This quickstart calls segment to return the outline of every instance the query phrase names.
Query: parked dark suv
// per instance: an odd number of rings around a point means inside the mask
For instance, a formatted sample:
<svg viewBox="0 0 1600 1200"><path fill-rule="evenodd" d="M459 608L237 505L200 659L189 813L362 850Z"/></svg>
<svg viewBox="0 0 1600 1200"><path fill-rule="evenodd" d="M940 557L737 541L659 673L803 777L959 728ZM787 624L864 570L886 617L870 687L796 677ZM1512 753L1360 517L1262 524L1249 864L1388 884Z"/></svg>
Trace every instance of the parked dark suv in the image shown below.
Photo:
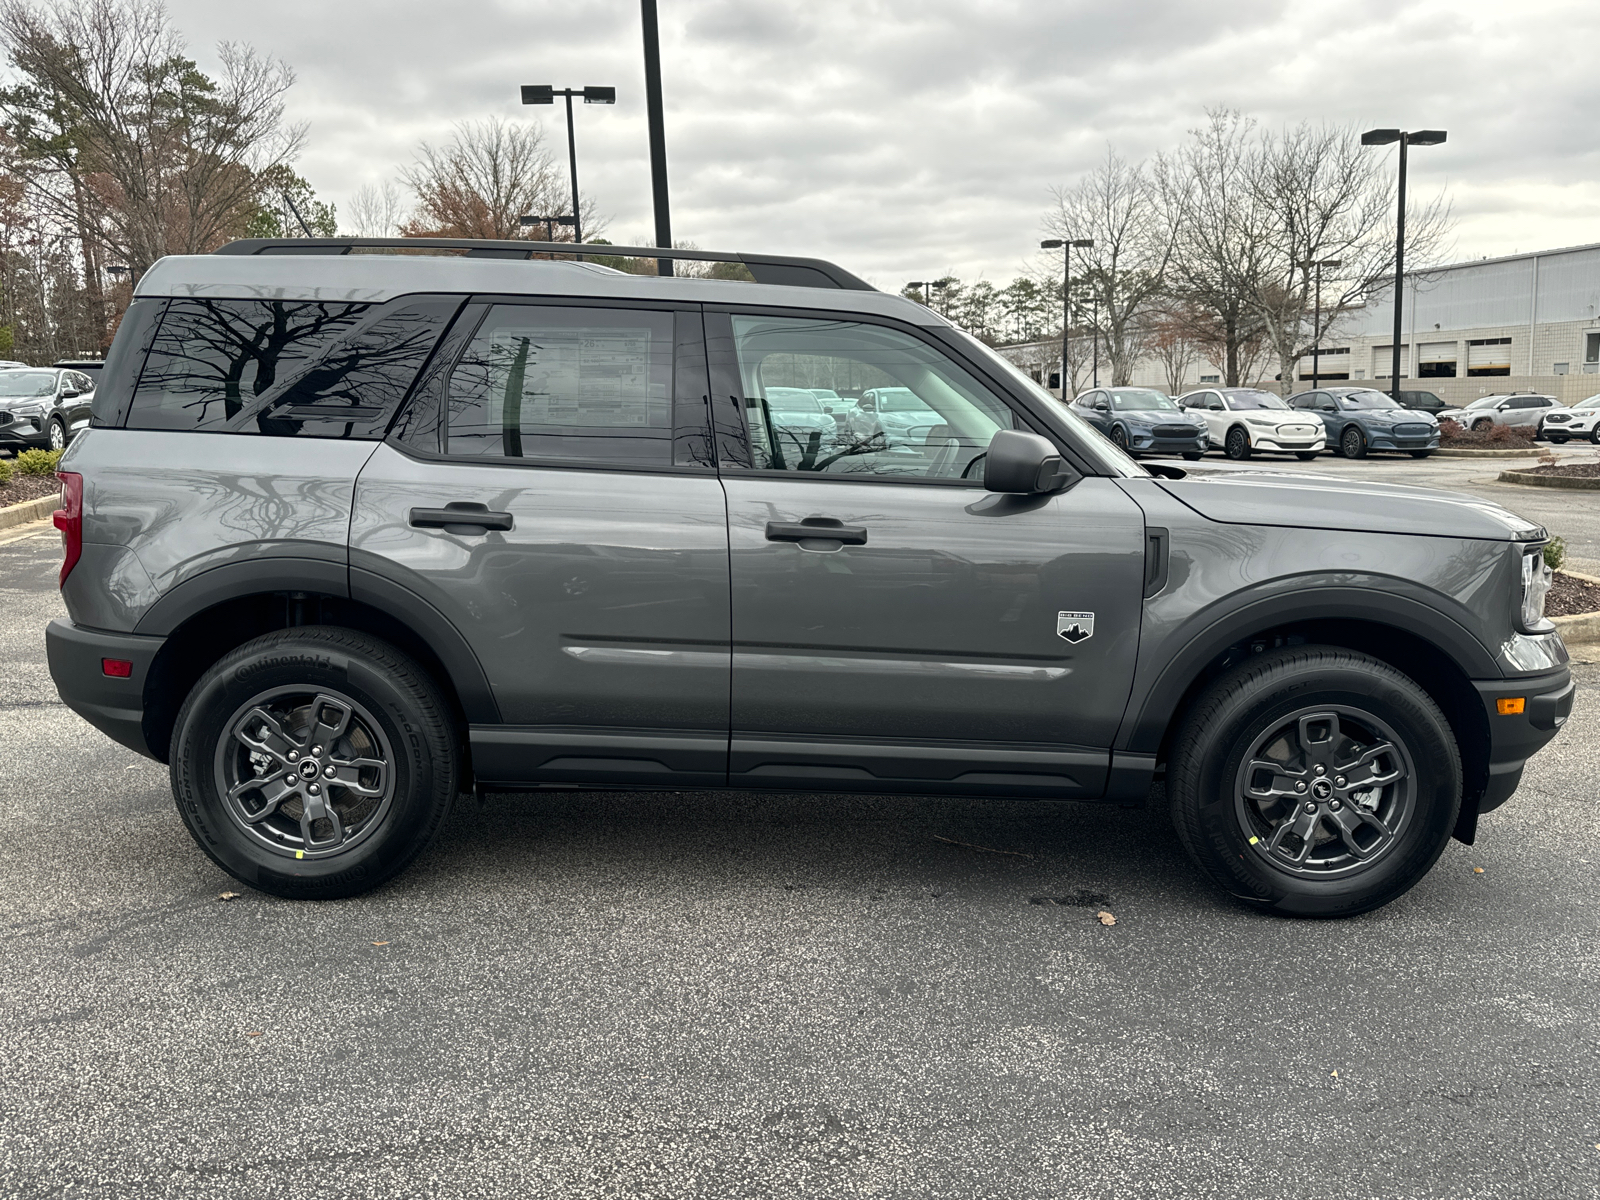
<svg viewBox="0 0 1600 1200"><path fill-rule="evenodd" d="M168 763L179 812L205 854L244 883L287 897L347 897L393 877L427 845L459 791L575 787L792 789L1143 802L1160 776L1183 844L1218 884L1251 904L1287 915L1349 915L1393 900L1515 790L1526 759L1554 736L1573 703L1565 646L1543 616L1545 531L1496 505L1418 489L1251 472L1190 477L1178 466L1140 467L1017 370L929 310L818 261L741 256L756 282L624 275L587 262L527 261L527 243L409 242L436 255L365 253L393 242L236 242L213 256L162 259L144 275L103 370L93 427L62 460L65 619L48 627L50 668L66 703L123 745ZM842 433L776 419L771 391L906 389L940 420L900 432Z"/></svg>
<svg viewBox="0 0 1600 1200"><path fill-rule="evenodd" d="M0 448L16 452L28 449L63 449L74 436L89 425L96 383L87 375L77 370L23 367L0 370Z"/></svg>

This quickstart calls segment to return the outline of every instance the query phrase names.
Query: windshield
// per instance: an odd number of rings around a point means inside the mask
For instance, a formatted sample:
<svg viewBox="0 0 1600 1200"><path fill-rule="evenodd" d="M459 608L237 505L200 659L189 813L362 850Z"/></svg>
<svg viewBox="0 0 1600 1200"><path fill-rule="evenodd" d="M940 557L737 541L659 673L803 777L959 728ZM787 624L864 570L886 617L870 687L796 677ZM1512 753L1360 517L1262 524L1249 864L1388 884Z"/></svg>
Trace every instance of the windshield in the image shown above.
<svg viewBox="0 0 1600 1200"><path fill-rule="evenodd" d="M1272 393L1255 389L1233 389L1224 393L1228 407L1236 411L1256 409L1287 409L1288 405L1278 396Z"/></svg>
<svg viewBox="0 0 1600 1200"><path fill-rule="evenodd" d="M836 400L840 399L838 393L830 389L809 389L814 397L820 400Z"/></svg>
<svg viewBox="0 0 1600 1200"><path fill-rule="evenodd" d="M1390 410L1399 408L1392 398L1382 393L1368 389L1345 394L1338 397L1340 407L1346 410Z"/></svg>
<svg viewBox="0 0 1600 1200"><path fill-rule="evenodd" d="M1500 401L1501 396L1488 396L1479 399L1465 406L1468 409L1472 409L1492 407Z"/></svg>
<svg viewBox="0 0 1600 1200"><path fill-rule="evenodd" d="M815 396L809 391L796 388L770 387L766 390L768 405L772 410L793 413L821 413L822 409Z"/></svg>
<svg viewBox="0 0 1600 1200"><path fill-rule="evenodd" d="M1111 393L1113 407L1119 411L1147 411L1151 410L1178 411L1178 406L1174 401L1164 394L1154 390L1144 389L1114 389Z"/></svg>
<svg viewBox="0 0 1600 1200"><path fill-rule="evenodd" d="M54 372L28 371L13 371L0 372L0 397L32 397L53 395L56 385L56 378Z"/></svg>
<svg viewBox="0 0 1600 1200"><path fill-rule="evenodd" d="M902 388L876 389L877 406L879 412L923 412L930 411L927 405L912 391Z"/></svg>

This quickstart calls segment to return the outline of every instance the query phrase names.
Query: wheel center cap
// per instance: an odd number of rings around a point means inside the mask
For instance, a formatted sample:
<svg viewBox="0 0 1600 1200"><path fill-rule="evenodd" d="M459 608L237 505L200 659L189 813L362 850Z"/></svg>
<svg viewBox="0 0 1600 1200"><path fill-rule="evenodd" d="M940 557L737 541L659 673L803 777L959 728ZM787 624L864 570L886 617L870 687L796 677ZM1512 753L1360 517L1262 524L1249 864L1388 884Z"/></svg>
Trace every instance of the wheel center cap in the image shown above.
<svg viewBox="0 0 1600 1200"><path fill-rule="evenodd" d="M316 778L319 773L319 766L314 760L306 759L301 762L298 767L298 773L304 779L308 780Z"/></svg>
<svg viewBox="0 0 1600 1200"><path fill-rule="evenodd" d="M1326 779L1318 779L1311 786L1311 795L1318 800L1326 800L1332 797L1333 791L1333 785Z"/></svg>

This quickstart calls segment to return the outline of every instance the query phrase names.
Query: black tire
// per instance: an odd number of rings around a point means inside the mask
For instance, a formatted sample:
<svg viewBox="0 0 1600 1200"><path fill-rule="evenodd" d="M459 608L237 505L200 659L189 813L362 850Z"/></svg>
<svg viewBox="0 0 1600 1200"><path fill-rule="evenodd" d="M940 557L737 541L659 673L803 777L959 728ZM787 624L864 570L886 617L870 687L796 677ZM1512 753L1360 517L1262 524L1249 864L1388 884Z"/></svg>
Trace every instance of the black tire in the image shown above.
<svg viewBox="0 0 1600 1200"><path fill-rule="evenodd" d="M1242 461L1250 458L1253 451L1248 434L1243 428L1236 426L1228 431L1225 439L1224 450L1226 457L1233 460Z"/></svg>
<svg viewBox="0 0 1600 1200"><path fill-rule="evenodd" d="M1319 456L1319 452L1313 451L1305 451L1303 452L1296 452L1296 458L1302 461L1311 461L1315 459Z"/></svg>
<svg viewBox="0 0 1600 1200"><path fill-rule="evenodd" d="M1253 907L1282 916L1340 918L1376 909L1405 893L1432 868L1453 833L1462 791L1462 770L1456 741L1439 707L1413 680L1369 655L1334 647L1304 646L1260 653L1222 676L1190 707L1173 744L1167 785L1175 828L1191 858L1221 887ZM1310 754L1298 755L1299 771L1249 770L1246 757L1259 748L1262 762L1280 747L1305 744L1307 728L1328 734L1325 771L1316 771ZM1362 791L1357 781L1346 788L1344 773L1363 768L1337 752L1364 743L1375 752L1370 771L1399 770L1396 780ZM1273 790L1285 812L1276 827L1253 789ZM1334 822L1352 823L1370 861L1357 856ZM1304 809L1297 790L1311 803L1311 792L1319 793L1319 816ZM1380 820L1394 827L1380 837L1369 823ZM1309 839L1282 827L1298 828L1308 821ZM1299 729L1297 737L1279 737L1282 729ZM1291 864L1297 851L1305 864Z"/></svg>
<svg viewBox="0 0 1600 1200"><path fill-rule="evenodd" d="M1564 444L1568 441L1568 437L1562 436L1544 435L1549 442L1556 445L1560 445Z"/></svg>
<svg viewBox="0 0 1600 1200"><path fill-rule="evenodd" d="M1368 450L1367 441L1359 428L1354 425L1345 429L1341 436L1340 447L1341 453L1345 458L1353 460L1366 457Z"/></svg>
<svg viewBox="0 0 1600 1200"><path fill-rule="evenodd" d="M1589 439L1593 445L1600 445L1600 421L1596 425L1589 435Z"/></svg>
<svg viewBox="0 0 1600 1200"><path fill-rule="evenodd" d="M1111 438L1113 444L1126 453L1131 454L1128 435L1122 426L1116 424L1112 429Z"/></svg>
<svg viewBox="0 0 1600 1200"><path fill-rule="evenodd" d="M48 424L49 449L53 451L64 450L69 442L69 435L65 425L59 418L52 418Z"/></svg>
<svg viewBox="0 0 1600 1200"><path fill-rule="evenodd" d="M1413 450L1408 452L1414 459L1424 459L1433 455L1433 450L1429 449Z"/></svg>
<svg viewBox="0 0 1600 1200"><path fill-rule="evenodd" d="M393 646L354 630L310 625L265 635L233 650L203 675L182 705L171 741L170 774L179 813L198 844L217 865L243 883L280 897L331 900L372 890L402 871L429 843L449 809L457 789L460 753L449 707L428 674ZM282 795L273 800L255 781L271 783ZM325 801L330 817L318 817L316 805Z"/></svg>
<svg viewBox="0 0 1600 1200"><path fill-rule="evenodd" d="M1202 452L1182 452L1182 458L1187 461L1199 461L1202 457Z"/></svg>
<svg viewBox="0 0 1600 1200"><path fill-rule="evenodd" d="M1487 430L1493 427L1494 423L1490 418L1481 418L1473 422L1471 427L1472 431L1479 432Z"/></svg>

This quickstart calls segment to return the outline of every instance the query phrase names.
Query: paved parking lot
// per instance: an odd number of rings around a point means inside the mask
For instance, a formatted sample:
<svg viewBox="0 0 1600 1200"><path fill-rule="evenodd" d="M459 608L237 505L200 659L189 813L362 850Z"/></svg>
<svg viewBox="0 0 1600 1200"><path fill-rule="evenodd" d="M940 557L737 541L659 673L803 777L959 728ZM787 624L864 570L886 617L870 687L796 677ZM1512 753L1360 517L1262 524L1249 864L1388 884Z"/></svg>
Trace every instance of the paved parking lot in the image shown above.
<svg viewBox="0 0 1600 1200"><path fill-rule="evenodd" d="M463 802L426 858L395 884L358 901L299 905L237 889L194 849L173 810L163 770L110 743L58 704L44 664L42 625L59 612L54 535L29 530L0 545L0 1006L0 1193L24 1197L683 1196L1073 1197L1600 1197L1599 820L1594 774L1600 727L1600 667L1582 665L1575 717L1470 849L1455 843L1416 891L1377 914L1335 924L1257 918L1216 893L1190 868L1160 812L1034 803L735 794L552 794ZM1367 477L1435 477L1539 517L1597 561L1595 495L1510 491L1478 463L1322 460L1312 468Z"/></svg>

